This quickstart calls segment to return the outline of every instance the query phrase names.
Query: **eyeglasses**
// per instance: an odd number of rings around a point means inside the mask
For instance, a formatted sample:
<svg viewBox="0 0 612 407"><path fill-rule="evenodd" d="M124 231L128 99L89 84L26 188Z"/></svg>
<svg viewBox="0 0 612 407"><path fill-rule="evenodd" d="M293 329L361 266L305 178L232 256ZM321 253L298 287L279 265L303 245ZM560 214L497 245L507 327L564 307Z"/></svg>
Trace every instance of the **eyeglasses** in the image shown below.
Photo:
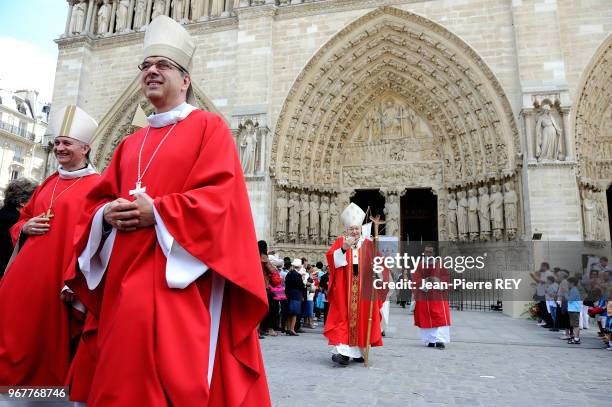
<svg viewBox="0 0 612 407"><path fill-rule="evenodd" d="M138 65L139 71L145 71L149 70L153 66L155 66L157 70L162 71L167 71L172 69L176 69L182 72L187 73L183 68L167 60L158 60L160 61L154 62L145 61Z"/></svg>

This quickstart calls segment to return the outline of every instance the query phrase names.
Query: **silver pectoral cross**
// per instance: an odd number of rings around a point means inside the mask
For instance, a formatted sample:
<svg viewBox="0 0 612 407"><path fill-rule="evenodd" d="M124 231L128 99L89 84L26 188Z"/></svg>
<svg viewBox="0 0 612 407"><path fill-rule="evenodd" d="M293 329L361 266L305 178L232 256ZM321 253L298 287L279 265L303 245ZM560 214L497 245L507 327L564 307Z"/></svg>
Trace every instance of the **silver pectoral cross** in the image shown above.
<svg viewBox="0 0 612 407"><path fill-rule="evenodd" d="M129 190L129 195L132 196L136 194L145 193L146 191L146 187L142 187L141 183L139 180L137 183L136 181L136 185L135 189Z"/></svg>

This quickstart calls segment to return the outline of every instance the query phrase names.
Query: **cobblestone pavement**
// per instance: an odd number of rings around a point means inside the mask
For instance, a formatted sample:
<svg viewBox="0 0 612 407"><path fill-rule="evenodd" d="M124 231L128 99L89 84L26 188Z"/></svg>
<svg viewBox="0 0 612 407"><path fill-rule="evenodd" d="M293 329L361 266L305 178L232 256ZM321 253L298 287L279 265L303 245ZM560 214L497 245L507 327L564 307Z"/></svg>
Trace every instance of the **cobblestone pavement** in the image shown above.
<svg viewBox="0 0 612 407"><path fill-rule="evenodd" d="M354 363L347 367L334 367L331 358L331 351L320 329L309 330L297 337L267 337L261 341L273 406L454 406L526 406L612 406L612 352L605 350L601 341L597 339L594 327L584 332L582 345L569 345L559 339L560 333L540 328L532 321L513 319L499 313L459 311L452 312L451 344L444 350L427 348L420 342L417 328L412 325L413 320L407 309L392 306L389 331L384 341L385 346L371 350L370 367Z"/></svg>
<svg viewBox="0 0 612 407"><path fill-rule="evenodd" d="M391 306L390 326L383 347L372 349L369 368L364 368L362 364L352 364L346 368L335 367L331 361L331 350L322 334L322 329L309 330L297 337L267 337L261 342L273 405L281 407L374 406L479 406L488 407L517 406L610 407L612 403L612 352L602 349L602 343L595 336L595 328L584 332L582 345L568 345L559 339L559 334L537 327L533 321L513 319L498 313L484 312L452 312L451 344L443 351L426 347L420 342L418 332L407 309ZM0 396L0 405L9 407L31 405L70 406L70 403L16 403Z"/></svg>

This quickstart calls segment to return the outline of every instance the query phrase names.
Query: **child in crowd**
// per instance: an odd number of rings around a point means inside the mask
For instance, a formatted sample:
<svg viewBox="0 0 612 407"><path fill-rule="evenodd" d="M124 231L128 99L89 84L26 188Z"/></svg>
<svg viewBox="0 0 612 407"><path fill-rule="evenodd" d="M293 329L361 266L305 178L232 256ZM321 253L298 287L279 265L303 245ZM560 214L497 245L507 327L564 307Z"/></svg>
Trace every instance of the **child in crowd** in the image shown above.
<svg viewBox="0 0 612 407"><path fill-rule="evenodd" d="M574 277L569 277L567 281L569 285L569 289L567 298L569 319L571 338L567 340L569 344L580 344L580 313L582 309L582 299L579 291L577 287L579 281Z"/></svg>
<svg viewBox="0 0 612 407"><path fill-rule="evenodd" d="M549 275L547 278L547 282L545 294L547 310L550 315L552 319L552 327L548 330L553 331L559 331L559 324L557 312L557 294L559 289L559 285L553 275Z"/></svg>

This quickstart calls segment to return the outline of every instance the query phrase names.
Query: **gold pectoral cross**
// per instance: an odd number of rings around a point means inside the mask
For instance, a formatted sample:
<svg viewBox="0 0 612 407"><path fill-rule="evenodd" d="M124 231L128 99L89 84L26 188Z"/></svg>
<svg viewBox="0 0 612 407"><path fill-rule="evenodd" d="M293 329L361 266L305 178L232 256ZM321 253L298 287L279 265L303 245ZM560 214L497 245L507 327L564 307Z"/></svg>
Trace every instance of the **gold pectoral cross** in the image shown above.
<svg viewBox="0 0 612 407"><path fill-rule="evenodd" d="M51 212L51 208L50 207L44 215L46 218L50 219L54 218L54 214Z"/></svg>
<svg viewBox="0 0 612 407"><path fill-rule="evenodd" d="M136 184L135 189L129 190L129 195L132 196L136 194L143 193L147 192L146 191L146 187L142 187L141 183L139 180Z"/></svg>

